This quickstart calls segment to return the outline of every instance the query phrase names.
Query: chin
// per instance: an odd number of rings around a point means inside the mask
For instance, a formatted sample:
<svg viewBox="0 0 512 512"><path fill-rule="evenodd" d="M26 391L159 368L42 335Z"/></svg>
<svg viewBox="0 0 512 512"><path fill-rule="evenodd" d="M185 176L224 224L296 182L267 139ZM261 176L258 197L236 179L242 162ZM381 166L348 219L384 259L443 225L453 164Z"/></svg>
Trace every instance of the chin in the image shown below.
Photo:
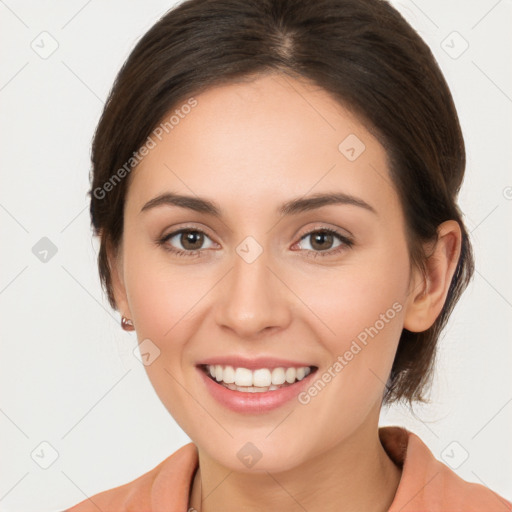
<svg viewBox="0 0 512 512"><path fill-rule="evenodd" d="M308 447L304 445L305 433L296 433L292 442L290 436L277 435L273 433L265 439L269 432L267 428L265 435L250 435L249 430L247 436L238 434L231 438L220 441L210 439L201 439L194 441L196 445L219 464L234 472L251 474L264 473L277 473L291 470L307 462L309 452Z"/></svg>

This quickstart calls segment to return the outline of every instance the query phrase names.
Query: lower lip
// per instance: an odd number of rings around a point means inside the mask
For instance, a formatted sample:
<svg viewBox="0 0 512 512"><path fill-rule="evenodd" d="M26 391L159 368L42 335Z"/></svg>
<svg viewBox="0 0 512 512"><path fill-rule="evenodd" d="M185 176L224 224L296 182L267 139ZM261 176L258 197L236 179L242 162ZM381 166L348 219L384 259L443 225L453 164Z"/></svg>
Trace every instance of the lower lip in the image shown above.
<svg viewBox="0 0 512 512"><path fill-rule="evenodd" d="M317 371L313 371L300 381L296 381L295 383L276 390L263 392L242 392L227 388L210 378L206 374L199 366L198 370L210 394L222 405L233 411L240 413L260 413L270 411L275 409L294 399L301 391L309 385L310 379Z"/></svg>

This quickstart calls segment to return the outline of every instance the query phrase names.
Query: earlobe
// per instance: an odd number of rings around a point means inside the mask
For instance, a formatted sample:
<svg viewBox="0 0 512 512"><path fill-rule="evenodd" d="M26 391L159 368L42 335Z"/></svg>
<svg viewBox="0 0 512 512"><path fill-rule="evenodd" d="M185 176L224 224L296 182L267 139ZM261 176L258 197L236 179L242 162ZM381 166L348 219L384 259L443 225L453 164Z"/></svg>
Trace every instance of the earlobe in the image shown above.
<svg viewBox="0 0 512 512"><path fill-rule="evenodd" d="M460 256L462 236L459 224L453 220L448 220L438 226L438 240L431 251L425 264L425 275L416 279L411 294L404 320L404 328L413 332L422 332L430 328L439 315L444 305L455 270ZM416 271L418 277L420 272Z"/></svg>

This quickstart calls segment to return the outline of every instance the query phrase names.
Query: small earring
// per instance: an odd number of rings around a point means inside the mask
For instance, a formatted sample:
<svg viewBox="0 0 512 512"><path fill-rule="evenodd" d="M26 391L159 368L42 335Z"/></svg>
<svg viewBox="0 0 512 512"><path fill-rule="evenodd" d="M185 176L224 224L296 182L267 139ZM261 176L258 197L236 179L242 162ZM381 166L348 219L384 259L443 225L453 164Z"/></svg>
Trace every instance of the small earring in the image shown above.
<svg viewBox="0 0 512 512"><path fill-rule="evenodd" d="M122 316L121 325L122 329L126 331L133 331L134 329L133 323L131 319L129 319L124 316Z"/></svg>

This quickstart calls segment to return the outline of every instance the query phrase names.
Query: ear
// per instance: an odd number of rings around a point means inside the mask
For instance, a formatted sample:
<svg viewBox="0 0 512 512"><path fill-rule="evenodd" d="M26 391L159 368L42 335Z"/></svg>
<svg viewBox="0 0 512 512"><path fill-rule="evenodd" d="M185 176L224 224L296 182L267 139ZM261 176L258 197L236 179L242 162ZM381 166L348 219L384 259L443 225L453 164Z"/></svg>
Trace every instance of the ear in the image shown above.
<svg viewBox="0 0 512 512"><path fill-rule="evenodd" d="M106 249L111 278L112 288L117 308L120 314L131 319L131 313L128 303L124 280L122 250L122 243L120 242L117 250L113 248L111 243L107 240L106 245Z"/></svg>
<svg viewBox="0 0 512 512"><path fill-rule="evenodd" d="M438 239L431 251L426 262L426 275L421 274L420 269L416 269L407 306L403 327L412 332L421 332L427 330L433 324L443 308L454 273L460 256L462 235L458 221L450 220L444 222L438 226Z"/></svg>

